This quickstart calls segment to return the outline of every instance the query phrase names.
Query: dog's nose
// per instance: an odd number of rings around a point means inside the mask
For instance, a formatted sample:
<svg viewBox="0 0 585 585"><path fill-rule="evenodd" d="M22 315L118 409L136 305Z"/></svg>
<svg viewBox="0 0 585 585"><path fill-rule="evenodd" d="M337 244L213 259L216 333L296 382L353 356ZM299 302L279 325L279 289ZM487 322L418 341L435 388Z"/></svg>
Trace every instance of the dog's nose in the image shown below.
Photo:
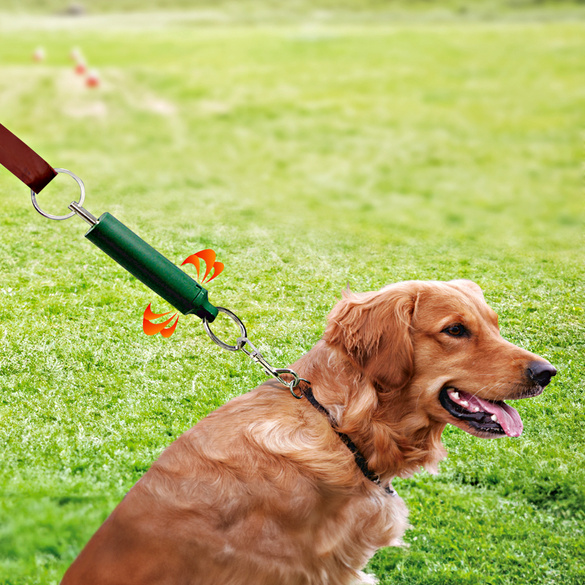
<svg viewBox="0 0 585 585"><path fill-rule="evenodd" d="M528 377L539 384L543 388L548 385L552 377L556 375L557 371L551 364L545 361L534 361L529 363L527 371Z"/></svg>

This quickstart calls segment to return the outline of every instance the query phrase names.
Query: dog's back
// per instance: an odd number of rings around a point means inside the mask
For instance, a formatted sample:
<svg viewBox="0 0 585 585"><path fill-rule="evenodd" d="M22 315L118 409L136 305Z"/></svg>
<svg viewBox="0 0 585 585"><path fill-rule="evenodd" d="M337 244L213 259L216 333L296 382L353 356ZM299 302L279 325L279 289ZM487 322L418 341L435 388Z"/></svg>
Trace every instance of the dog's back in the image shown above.
<svg viewBox="0 0 585 585"><path fill-rule="evenodd" d="M135 585L163 584L298 585L364 582L358 570L378 547L387 545L402 532L407 512L400 498L390 498L360 474L351 454L333 431L326 418L305 401L294 400L283 386L269 382L221 407L175 441L132 489L90 541L64 577L62 585Z"/></svg>

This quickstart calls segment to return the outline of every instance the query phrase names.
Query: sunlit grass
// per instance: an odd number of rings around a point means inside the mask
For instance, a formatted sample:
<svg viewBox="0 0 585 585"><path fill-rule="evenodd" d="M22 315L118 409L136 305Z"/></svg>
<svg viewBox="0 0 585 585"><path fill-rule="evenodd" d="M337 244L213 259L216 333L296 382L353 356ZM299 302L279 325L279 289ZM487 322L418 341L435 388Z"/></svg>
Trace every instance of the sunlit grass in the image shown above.
<svg viewBox="0 0 585 585"><path fill-rule="evenodd" d="M201 248L213 247L227 270L209 286L212 302L231 308L247 322L251 338L275 363L285 365L310 348L321 335L326 315L348 282L354 290L371 290L397 280L470 278L482 285L508 339L547 357L560 373L543 396L518 406L526 424L521 439L484 442L450 428L444 438L450 454L437 478L422 476L395 484L411 509L410 550L382 550L371 564L383 583L578 583L583 580L585 484L583 430L583 200L582 177L585 31L582 24L512 25L412 25L369 27L344 25L196 27L176 21L157 30L125 29L119 20L116 29L6 30L0 43L0 119L53 163L81 175L88 188L87 208L96 215L109 210L176 263ZM161 311L169 308L82 237L86 226L79 220L48 222L33 212L26 188L5 172L0 172L0 285L1 461L0 583L54 583L107 514L167 444L208 412L263 380L263 374L240 355L224 354L209 342L196 318L182 318L171 340L143 335L140 318L148 302ZM73 46L80 46L104 81L98 90L87 90L67 57ZM63 176L39 196L49 211L62 212L75 193ZM33 65L30 54L39 43L47 49L47 62Z"/></svg>

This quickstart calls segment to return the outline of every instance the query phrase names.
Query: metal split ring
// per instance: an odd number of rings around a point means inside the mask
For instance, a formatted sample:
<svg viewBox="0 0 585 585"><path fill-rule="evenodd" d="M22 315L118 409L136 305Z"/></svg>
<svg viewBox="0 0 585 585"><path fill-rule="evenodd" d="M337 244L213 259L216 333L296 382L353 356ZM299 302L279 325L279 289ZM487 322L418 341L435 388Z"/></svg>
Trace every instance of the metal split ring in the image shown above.
<svg viewBox="0 0 585 585"><path fill-rule="evenodd" d="M49 219L56 220L65 220L74 216L76 212L72 212L66 215L60 216L50 214L42 210L38 204L36 198L37 194L31 188L31 198L33 206L40 214ZM67 169L57 168L53 169L58 173L62 173L67 174L74 178L80 188L80 195L78 205L82 206L85 199L85 187L83 181L76 175Z"/></svg>
<svg viewBox="0 0 585 585"><path fill-rule="evenodd" d="M214 343L226 350L231 351L238 351L242 349L246 343L247 339L247 333L245 325L243 323L234 313L227 309L222 307L216 307L218 311L227 315L239 326L241 335L237 340L236 345L230 345L221 340L212 332L207 319L203 318L203 324L207 333Z"/></svg>

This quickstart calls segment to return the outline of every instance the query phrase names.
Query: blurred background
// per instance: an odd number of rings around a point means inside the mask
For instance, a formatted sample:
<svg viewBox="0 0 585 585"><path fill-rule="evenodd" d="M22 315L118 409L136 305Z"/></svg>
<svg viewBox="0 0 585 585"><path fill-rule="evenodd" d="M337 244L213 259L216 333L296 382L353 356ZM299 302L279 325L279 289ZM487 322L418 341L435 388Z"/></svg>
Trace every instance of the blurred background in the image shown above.
<svg viewBox="0 0 585 585"><path fill-rule="evenodd" d="M0 0L0 120L54 166L67 168L85 180L87 209L97 216L108 210L176 264L200 249L213 248L226 270L208 286L212 303L233 309L248 325L250 337L276 366L291 363L320 339L327 314L348 282L354 291L373 290L399 280L469 278L481 285L507 339L549 359L560 372L543 396L517 405L526 428L519 440L481 441L451 427L443 435L449 455L436 478L423 474L394 484L411 509L410 548L380 550L368 567L385 584L575 584L585 582L585 513L583 241L583 153L585 97L585 2L530 0L103 0L76 2L53 0ZM110 511L169 443L213 409L262 382L264 376L239 355L225 355L209 342L196 319L182 317L173 338L145 337L141 317L149 302L158 314L171 308L84 239L85 224L77 218L64 222L47 221L33 210L25 187L0 166L0 584L55 583ZM74 182L61 175L38 196L48 212L62 214L78 193Z"/></svg>

